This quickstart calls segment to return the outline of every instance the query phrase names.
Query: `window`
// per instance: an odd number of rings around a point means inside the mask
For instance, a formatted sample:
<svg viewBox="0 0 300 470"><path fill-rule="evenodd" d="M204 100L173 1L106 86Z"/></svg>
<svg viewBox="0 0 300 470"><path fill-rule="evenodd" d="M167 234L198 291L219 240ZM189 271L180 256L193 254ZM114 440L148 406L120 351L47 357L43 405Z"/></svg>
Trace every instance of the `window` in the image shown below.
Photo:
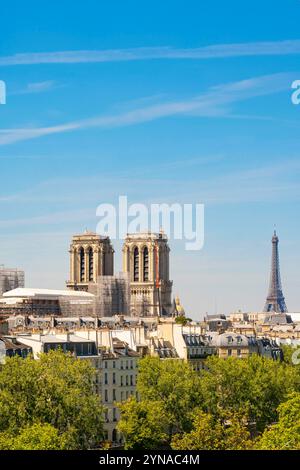
<svg viewBox="0 0 300 470"><path fill-rule="evenodd" d="M108 368L108 364L106 360L104 363L104 368L107 369Z"/></svg>
<svg viewBox="0 0 300 470"><path fill-rule="evenodd" d="M133 381L133 377L131 374L130 379L130 385L133 386L134 385Z"/></svg>
<svg viewBox="0 0 300 470"><path fill-rule="evenodd" d="M149 281L149 254L148 249L146 246L143 251L143 281Z"/></svg>
<svg viewBox="0 0 300 470"><path fill-rule="evenodd" d="M128 361L126 361L126 369L128 369Z"/></svg>
<svg viewBox="0 0 300 470"><path fill-rule="evenodd" d="M113 361L113 368L116 368L116 363L117 362Z"/></svg>
<svg viewBox="0 0 300 470"><path fill-rule="evenodd" d="M116 399L116 389L113 389L113 401L117 400Z"/></svg>
<svg viewBox="0 0 300 470"><path fill-rule="evenodd" d="M89 281L93 281L94 268L93 263L93 251L91 247L90 247L88 251L89 273Z"/></svg>
<svg viewBox="0 0 300 470"><path fill-rule="evenodd" d="M81 247L79 251L80 269L80 281L82 282L84 281L85 269L85 258L84 249L82 248Z"/></svg>
<svg viewBox="0 0 300 470"><path fill-rule="evenodd" d="M128 375L126 375L126 386L128 386Z"/></svg>
<svg viewBox="0 0 300 470"><path fill-rule="evenodd" d="M107 386L108 382L108 375L109 374L105 373L104 378L104 382Z"/></svg>
<svg viewBox="0 0 300 470"><path fill-rule="evenodd" d="M108 391L109 390L105 389L105 402L108 402Z"/></svg>
<svg viewBox="0 0 300 470"><path fill-rule="evenodd" d="M237 349L237 356L240 357L241 357L241 349Z"/></svg>
<svg viewBox="0 0 300 470"><path fill-rule="evenodd" d="M116 375L117 374L113 373L113 384L117 383L116 382Z"/></svg>
<svg viewBox="0 0 300 470"><path fill-rule="evenodd" d="M134 250L134 281L139 281L139 251L137 247Z"/></svg>
<svg viewBox="0 0 300 470"><path fill-rule="evenodd" d="M121 381L120 385L123 386L123 376L121 376Z"/></svg>
<svg viewBox="0 0 300 470"><path fill-rule="evenodd" d="M123 361L121 361L121 367L119 368L123 369Z"/></svg>
<svg viewBox="0 0 300 470"><path fill-rule="evenodd" d="M117 421L116 412L116 408L113 408L113 421Z"/></svg>
<svg viewBox="0 0 300 470"><path fill-rule="evenodd" d="M131 360L130 364L130 368L133 369L133 361Z"/></svg>
<svg viewBox="0 0 300 470"><path fill-rule="evenodd" d="M228 356L232 356L232 349L228 349Z"/></svg>

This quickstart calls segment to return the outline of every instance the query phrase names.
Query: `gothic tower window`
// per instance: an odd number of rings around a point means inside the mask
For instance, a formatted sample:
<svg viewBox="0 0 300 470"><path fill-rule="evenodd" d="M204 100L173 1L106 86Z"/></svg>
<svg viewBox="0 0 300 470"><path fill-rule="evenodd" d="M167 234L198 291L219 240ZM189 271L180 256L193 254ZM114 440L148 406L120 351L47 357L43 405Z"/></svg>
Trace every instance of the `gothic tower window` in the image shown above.
<svg viewBox="0 0 300 470"><path fill-rule="evenodd" d="M89 281L93 281L94 268L93 259L93 250L90 246L88 253L89 265Z"/></svg>
<svg viewBox="0 0 300 470"><path fill-rule="evenodd" d="M85 271L85 258L84 249L82 248L81 247L79 252L80 264L80 281L82 282L84 281Z"/></svg>
<svg viewBox="0 0 300 470"><path fill-rule="evenodd" d="M66 286L71 289L88 291L88 282L96 283L98 275L104 275L113 276L113 263L114 251L109 238L107 237L101 236L93 232L85 231L85 233L73 236L69 252L70 254L70 276Z"/></svg>
<svg viewBox="0 0 300 470"><path fill-rule="evenodd" d="M149 252L147 247L145 247L143 251L143 281L145 282L149 281Z"/></svg>
<svg viewBox="0 0 300 470"><path fill-rule="evenodd" d="M160 247L159 250L159 279L163 279L166 277L164 276L165 260L164 251L162 247Z"/></svg>
<svg viewBox="0 0 300 470"><path fill-rule="evenodd" d="M139 252L138 247L135 247L134 252L134 281L139 281Z"/></svg>

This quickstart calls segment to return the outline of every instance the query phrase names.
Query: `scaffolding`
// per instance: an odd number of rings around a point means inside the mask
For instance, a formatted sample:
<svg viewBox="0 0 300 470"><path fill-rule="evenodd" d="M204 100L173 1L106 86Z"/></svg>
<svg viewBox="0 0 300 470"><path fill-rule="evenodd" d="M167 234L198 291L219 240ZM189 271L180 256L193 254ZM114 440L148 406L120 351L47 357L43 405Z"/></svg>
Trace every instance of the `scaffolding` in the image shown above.
<svg viewBox="0 0 300 470"><path fill-rule="evenodd" d="M7 268L3 265L0 265L0 296L1 296L6 292L15 289L19 287L25 287L25 275L24 271L17 268Z"/></svg>
<svg viewBox="0 0 300 470"><path fill-rule="evenodd" d="M84 295L81 297L76 296L72 296L71 291L70 292L70 296L60 296L58 300L59 304L60 315L64 318L93 316L95 308L95 300L93 296L91 296L88 298Z"/></svg>
<svg viewBox="0 0 300 470"><path fill-rule="evenodd" d="M130 285L128 273L118 273L117 275L111 276L106 275L97 277L97 283L90 283L88 290L89 292L94 294L94 316L101 317L111 317L115 315L124 315L126 316L130 314Z"/></svg>

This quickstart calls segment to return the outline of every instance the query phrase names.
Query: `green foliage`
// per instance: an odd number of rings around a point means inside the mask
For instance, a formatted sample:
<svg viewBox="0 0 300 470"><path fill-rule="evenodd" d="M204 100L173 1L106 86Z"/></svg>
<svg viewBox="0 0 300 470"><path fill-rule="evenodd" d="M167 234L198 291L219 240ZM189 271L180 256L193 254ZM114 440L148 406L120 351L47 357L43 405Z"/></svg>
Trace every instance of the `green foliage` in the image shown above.
<svg viewBox="0 0 300 470"><path fill-rule="evenodd" d="M299 369L284 363L261 357L257 355L253 355L246 360L235 358L229 358L225 360L215 357L210 357L207 361L207 369L201 372L200 390L203 398L202 404L203 410L217 416L224 411L235 413L242 410L248 415L251 422L255 422L258 431L262 431L266 425L277 420L277 409L280 403L287 399L288 394L295 390L300 390Z"/></svg>
<svg viewBox="0 0 300 470"><path fill-rule="evenodd" d="M102 419L102 406L98 397L94 392L94 377L95 371L89 362L85 360L77 360L73 357L60 351L51 351L46 354L41 354L39 360L25 359L18 357L9 358L0 370L0 427L3 439L13 435L14 449L18 444L30 447L30 428L35 431L35 437L40 426L42 441L46 442L43 436L47 428L42 425L49 425L51 429L49 445L65 448L81 449L94 447L101 441L103 432ZM31 446L39 446L38 439L34 438Z"/></svg>
<svg viewBox="0 0 300 470"><path fill-rule="evenodd" d="M156 449L165 444L168 440L167 430L168 428L168 419L165 413L162 402L158 401L145 401L137 402L135 398L131 397L127 401L118 405L121 411L122 417L118 425L118 430L123 433L125 440L125 449Z"/></svg>
<svg viewBox="0 0 300 470"><path fill-rule="evenodd" d="M281 404L278 408L279 419L277 423L267 428L257 442L257 448L264 450L300 450L300 393L293 393L287 401Z"/></svg>
<svg viewBox="0 0 300 470"><path fill-rule="evenodd" d="M188 318L183 315L180 315L176 317L175 320L176 323L179 324L183 325L183 326L192 321L192 319Z"/></svg>
<svg viewBox="0 0 300 470"><path fill-rule="evenodd" d="M140 398L139 402L132 398L121 405L121 420L118 427L125 437L127 449L171 448L180 450L221 449L227 450L236 449L267 448L298 448L299 444L300 417L300 367L254 355L246 359L233 358L223 359L212 357L206 361L206 368L198 374L192 370L190 366L182 361L172 359L164 360L148 357L141 360L139 366L138 390ZM292 403L290 396L291 392L295 394ZM286 433L282 433L285 426Z"/></svg>
<svg viewBox="0 0 300 470"><path fill-rule="evenodd" d="M141 398L140 403L132 399L120 405L121 413L121 419L117 428L124 434L126 442L126 448L156 448L168 445L174 433L186 431L191 428L191 420L189 415L200 402L199 383L199 378L189 365L180 360L162 360L152 357L146 357L139 361L139 372L137 386L138 391Z"/></svg>
<svg viewBox="0 0 300 470"><path fill-rule="evenodd" d="M161 402L165 414L168 420L169 433L170 435L177 431L186 430L190 427L189 413L201 402L201 396L199 390L200 379L197 373L193 371L190 365L180 360L162 360L158 358L146 357L139 362L139 373L138 377L137 388L142 400L150 402Z"/></svg>
<svg viewBox="0 0 300 470"><path fill-rule="evenodd" d="M74 445L68 433L60 434L57 429L49 424L41 424L37 423L30 426L27 426L21 429L20 433L15 436L13 436L8 433L0 433L0 450L66 450L72 448Z"/></svg>
<svg viewBox="0 0 300 470"><path fill-rule="evenodd" d="M192 415L193 421L193 427L191 431L187 433L174 435L171 444L172 449L179 450L241 450L250 449L253 447L249 432L247 428L247 420L241 416L233 414L229 416L224 415L222 419L214 416L197 408Z"/></svg>

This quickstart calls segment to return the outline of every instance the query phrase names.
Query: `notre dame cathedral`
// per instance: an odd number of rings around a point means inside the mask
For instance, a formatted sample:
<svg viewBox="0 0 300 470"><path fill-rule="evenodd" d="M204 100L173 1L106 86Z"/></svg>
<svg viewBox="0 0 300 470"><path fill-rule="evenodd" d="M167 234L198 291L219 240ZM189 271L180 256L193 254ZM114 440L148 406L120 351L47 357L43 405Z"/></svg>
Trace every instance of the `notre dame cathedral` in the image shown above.
<svg viewBox="0 0 300 470"><path fill-rule="evenodd" d="M172 314L172 282L169 278L169 249L167 237L164 233L147 233L128 234L124 242L123 250L123 272L128 276L130 295L130 316L168 316ZM67 283L67 288L75 290L92 291L91 287L108 276L112 279L114 272L114 251L109 237L103 237L87 231L83 234L73 236L70 248L70 279Z"/></svg>

